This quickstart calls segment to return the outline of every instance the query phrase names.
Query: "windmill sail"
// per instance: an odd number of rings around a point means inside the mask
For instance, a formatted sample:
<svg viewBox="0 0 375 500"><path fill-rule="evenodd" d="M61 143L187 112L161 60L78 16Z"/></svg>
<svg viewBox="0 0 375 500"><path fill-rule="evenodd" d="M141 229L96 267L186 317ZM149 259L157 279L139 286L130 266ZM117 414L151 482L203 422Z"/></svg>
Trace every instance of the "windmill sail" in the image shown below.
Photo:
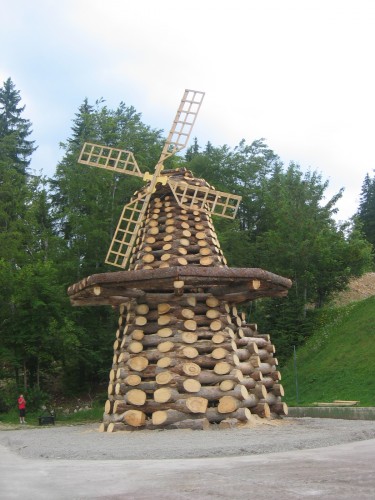
<svg viewBox="0 0 375 500"><path fill-rule="evenodd" d="M132 152L124 150L89 143L85 143L81 151L78 162L84 164L101 168L121 173L128 174L140 177L143 177L143 173L140 170Z"/></svg>
<svg viewBox="0 0 375 500"><path fill-rule="evenodd" d="M241 196L223 192L199 186L195 187L189 184L180 182L174 182L171 178L168 182L178 203L183 209L206 210L213 215L217 215L225 218L234 219L237 213L240 202L242 198Z"/></svg>
<svg viewBox="0 0 375 500"><path fill-rule="evenodd" d="M140 223L147 207L146 198L148 197L146 192L143 196L135 200L124 206L123 210L121 215L113 238L105 261L107 263L124 269L128 260L137 235Z"/></svg>
<svg viewBox="0 0 375 500"><path fill-rule="evenodd" d="M164 160L185 148L188 141L198 113L202 103L205 93L203 92L191 90L185 90L184 94L174 120L170 131L166 141L160 158L158 164L163 162Z"/></svg>

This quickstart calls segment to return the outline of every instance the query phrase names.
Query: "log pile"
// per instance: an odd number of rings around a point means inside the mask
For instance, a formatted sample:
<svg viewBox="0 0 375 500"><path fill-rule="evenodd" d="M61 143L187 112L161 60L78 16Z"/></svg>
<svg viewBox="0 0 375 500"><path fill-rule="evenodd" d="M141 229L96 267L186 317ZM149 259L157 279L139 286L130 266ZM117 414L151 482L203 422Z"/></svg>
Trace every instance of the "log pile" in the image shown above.
<svg viewBox="0 0 375 500"><path fill-rule="evenodd" d="M202 282L198 287L187 287L183 280L176 279L173 283L173 292L133 296L119 306L120 316L114 344L114 354L103 421L100 430L110 432L121 430L173 428L207 429L212 423L231 426L248 421L255 415L267 418L273 415L286 415L287 405L282 402L283 390L274 346L268 335L260 334L255 324L248 324L232 302L213 295ZM171 192L160 186L152 198L136 242L130 264L130 271L164 269L177 266L226 267L226 261L220 246L209 212L183 209L177 203ZM204 181L196 179L187 171L171 171L169 175L182 176L191 185L202 185ZM255 289L260 285L253 280L252 285Z"/></svg>
<svg viewBox="0 0 375 500"><path fill-rule="evenodd" d="M161 303L151 306L133 301L122 306L114 347L114 354L103 421L101 430L113 431L139 428L181 428L206 429L210 424L229 420L236 423L250 420L252 413L266 418L272 414L285 415L288 409L281 399L284 393L275 355L275 348L268 335L259 334L255 325L246 324L234 308L210 296L197 300L193 292L170 303Z"/></svg>

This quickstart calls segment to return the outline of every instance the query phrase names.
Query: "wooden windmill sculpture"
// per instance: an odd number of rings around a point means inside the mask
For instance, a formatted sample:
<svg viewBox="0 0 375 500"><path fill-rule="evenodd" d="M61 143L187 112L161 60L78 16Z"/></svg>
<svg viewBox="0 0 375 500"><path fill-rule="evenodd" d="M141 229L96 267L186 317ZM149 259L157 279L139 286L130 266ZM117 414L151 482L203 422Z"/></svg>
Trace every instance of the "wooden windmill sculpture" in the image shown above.
<svg viewBox="0 0 375 500"><path fill-rule="evenodd" d="M101 431L165 428L182 428L205 429L213 423L232 425L248 421L252 418L286 414L287 408L281 399L283 392L273 346L268 335L259 333L255 324L246 323L244 314L238 312L237 306L261 297L286 295L291 285L290 280L257 268L228 268L212 222L212 214L234 219L242 197L218 191L185 169L164 170L164 161L184 148L188 141L204 96L201 92L186 89L154 173L141 173L132 152L86 143L80 154L79 163L143 178L147 183L123 209L105 262L124 269L129 263L129 270L93 275L71 286L68 291L72 305L117 305L120 312L108 392Z"/></svg>

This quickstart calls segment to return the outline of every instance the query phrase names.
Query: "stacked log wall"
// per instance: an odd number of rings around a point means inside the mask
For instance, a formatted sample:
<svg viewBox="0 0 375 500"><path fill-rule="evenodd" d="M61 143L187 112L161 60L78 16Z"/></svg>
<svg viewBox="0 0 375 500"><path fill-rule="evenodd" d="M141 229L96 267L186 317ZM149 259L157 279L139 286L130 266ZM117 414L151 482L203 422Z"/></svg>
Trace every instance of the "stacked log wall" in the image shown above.
<svg viewBox="0 0 375 500"><path fill-rule="evenodd" d="M208 212L203 212L199 210L189 210L181 209L172 195L166 195L163 199L156 197L151 200L146 217L140 229L130 262L130 270L165 268L175 266L195 265L204 266L226 266L227 262L221 249L211 217Z"/></svg>
<svg viewBox="0 0 375 500"><path fill-rule="evenodd" d="M169 303L141 304L134 300L121 307L110 379L102 429L110 432L132 428L179 428L183 426L193 428L207 428L207 424L218 423L228 419L240 422L249 420L253 414L268 418L271 414L284 415L288 412L286 406L282 401L283 391L275 355L275 348L267 335L260 335L255 326L246 324L234 308L212 296L196 301L193 294ZM208 320L206 324L198 325L196 311Z"/></svg>

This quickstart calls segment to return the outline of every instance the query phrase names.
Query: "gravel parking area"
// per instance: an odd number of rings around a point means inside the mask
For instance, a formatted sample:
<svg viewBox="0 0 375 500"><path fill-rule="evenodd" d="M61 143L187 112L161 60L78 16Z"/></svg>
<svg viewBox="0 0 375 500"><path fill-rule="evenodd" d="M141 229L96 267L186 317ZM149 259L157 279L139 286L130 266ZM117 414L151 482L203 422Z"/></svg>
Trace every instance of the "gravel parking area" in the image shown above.
<svg viewBox="0 0 375 500"><path fill-rule="evenodd" d="M199 458L255 455L323 447L375 438L375 421L363 421L305 418L294 419L287 418L282 420L259 424L251 427L232 429L214 429L207 431L173 430L148 431L144 430L132 432L98 433L98 424L68 426L24 427L10 429L5 426L0 427L0 444L24 458L49 459L92 460L127 460Z"/></svg>

